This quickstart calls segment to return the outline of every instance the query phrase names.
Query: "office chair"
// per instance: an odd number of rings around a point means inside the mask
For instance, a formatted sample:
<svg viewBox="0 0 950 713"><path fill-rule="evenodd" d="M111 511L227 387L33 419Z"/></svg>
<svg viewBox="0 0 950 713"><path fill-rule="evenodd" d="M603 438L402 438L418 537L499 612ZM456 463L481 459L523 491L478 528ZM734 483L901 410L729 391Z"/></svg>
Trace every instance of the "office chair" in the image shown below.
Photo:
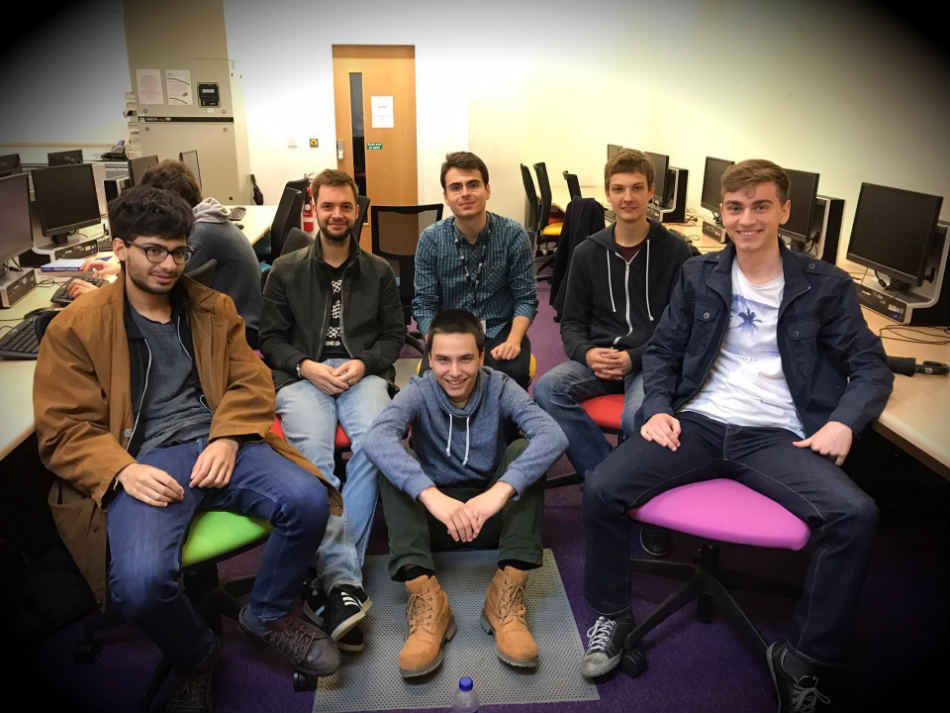
<svg viewBox="0 0 950 713"><path fill-rule="evenodd" d="M716 606L738 628L750 636L762 661L766 658L767 642L730 593L729 589L770 593L796 598L801 596L801 587L729 570L719 568L719 543L726 543L798 551L806 545L811 534L807 524L769 498L731 479L719 478L683 485L659 494L640 507L628 509L627 515L638 522L704 538L693 564L641 559L630 560L631 570L673 578L684 582L630 633L625 640L620 669L634 678L646 671L646 659L638 645L645 635L687 603L696 599L699 620L709 623Z"/></svg>
<svg viewBox="0 0 950 713"><path fill-rule="evenodd" d="M552 244L556 245L561 234L562 222L551 222L552 208L552 195L545 163L540 162L533 165L537 176L540 198L539 230L537 247L537 251L543 253L546 245ZM553 267L555 258L551 254L538 268L538 272L548 267ZM538 277L539 280L550 280L550 276Z"/></svg>
<svg viewBox="0 0 950 713"><path fill-rule="evenodd" d="M271 249L270 254L272 260L281 255L285 238L290 229L300 227L303 198L303 193L293 188L285 188L277 207L270 231Z"/></svg>
<svg viewBox="0 0 950 713"><path fill-rule="evenodd" d="M192 270L184 273L188 277L208 287L212 287L212 283L216 274L217 263L217 259L213 258L208 260Z"/></svg>
<svg viewBox="0 0 950 713"><path fill-rule="evenodd" d="M371 206L371 223L372 253L393 262L404 313L404 323L408 326L412 317L412 306L414 295L414 262L417 242L424 229L442 218L443 204L430 204L399 206ZM424 353L421 333L411 330L406 337L406 342L420 353Z"/></svg>
<svg viewBox="0 0 950 713"><path fill-rule="evenodd" d="M578 176L565 170L562 174L567 184L570 197L571 200L582 197Z"/></svg>
<svg viewBox="0 0 950 713"><path fill-rule="evenodd" d="M617 436L618 442L624 438L621 428L621 418L624 401L624 393L603 395L580 401L579 404L601 430L608 434ZM545 481L545 489L553 488L583 483L583 474L574 472Z"/></svg>
<svg viewBox="0 0 950 713"><path fill-rule="evenodd" d="M541 203L536 191L534 181L531 175L529 168L523 164L519 164L526 195L527 207L525 225L536 256L540 256L539 247L539 241L540 227L539 220L541 209Z"/></svg>
<svg viewBox="0 0 950 713"><path fill-rule="evenodd" d="M314 244L315 238L301 229L296 227L290 229L285 238L281 253L281 255L285 255L296 250L308 247Z"/></svg>
<svg viewBox="0 0 950 713"><path fill-rule="evenodd" d="M353 230L354 237L359 244L361 235L363 225L366 223L371 200L368 196L357 195L358 213L358 218Z"/></svg>

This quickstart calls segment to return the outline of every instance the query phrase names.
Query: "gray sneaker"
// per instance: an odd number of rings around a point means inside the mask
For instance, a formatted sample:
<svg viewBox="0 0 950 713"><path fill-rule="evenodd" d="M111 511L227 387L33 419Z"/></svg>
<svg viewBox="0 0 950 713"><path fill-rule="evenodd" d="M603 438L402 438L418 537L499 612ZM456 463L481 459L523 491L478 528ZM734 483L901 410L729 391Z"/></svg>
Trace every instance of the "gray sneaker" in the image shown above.
<svg viewBox="0 0 950 713"><path fill-rule="evenodd" d="M809 665L796 656L786 643L775 642L770 645L767 651L767 661L778 700L778 713L814 713L819 702L827 705L831 700L817 690L818 678Z"/></svg>
<svg viewBox="0 0 950 713"><path fill-rule="evenodd" d="M623 646L626 636L636 627L632 619L628 621L620 621L600 616L588 631L588 647L581 662L581 672L585 677L592 678L602 676L617 667L623 654Z"/></svg>
<svg viewBox="0 0 950 713"><path fill-rule="evenodd" d="M253 626L244 619L248 616L253 616L245 605L239 614L238 621L241 629L250 637L262 641L289 660L298 671L315 676L326 676L335 672L341 664L341 655L336 645L326 633L308 621L290 615L269 626L264 634L258 633Z"/></svg>

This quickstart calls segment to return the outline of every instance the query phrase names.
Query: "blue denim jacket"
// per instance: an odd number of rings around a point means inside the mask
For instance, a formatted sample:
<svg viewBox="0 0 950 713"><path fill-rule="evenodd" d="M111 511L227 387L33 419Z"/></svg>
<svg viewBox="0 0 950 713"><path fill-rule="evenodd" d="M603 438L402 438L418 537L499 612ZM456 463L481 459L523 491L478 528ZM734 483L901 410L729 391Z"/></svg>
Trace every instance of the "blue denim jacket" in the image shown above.
<svg viewBox="0 0 950 713"><path fill-rule="evenodd" d="M848 274L836 267L807 255L792 252L781 246L785 287L778 318L777 339L784 373L799 417L809 437L831 419L846 424L857 434L883 411L894 381L880 339L869 330L860 309L857 292ZM720 252L694 257L684 264L679 282L643 357L645 398L636 418L637 427L657 413L673 414L701 390L719 354L729 321L732 293L731 270L736 250L732 244Z"/></svg>

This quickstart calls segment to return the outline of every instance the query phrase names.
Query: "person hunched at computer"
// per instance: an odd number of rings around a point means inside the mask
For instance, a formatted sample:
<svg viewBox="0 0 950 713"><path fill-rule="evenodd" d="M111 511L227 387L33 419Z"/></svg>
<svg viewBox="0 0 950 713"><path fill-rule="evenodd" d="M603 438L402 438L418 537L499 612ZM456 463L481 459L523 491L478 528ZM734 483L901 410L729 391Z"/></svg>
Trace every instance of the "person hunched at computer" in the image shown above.
<svg viewBox="0 0 950 713"><path fill-rule="evenodd" d="M341 495L303 455L273 433L275 401L269 370L244 340L244 326L230 298L183 276L194 218L187 202L172 192L142 184L124 192L108 207L115 254L124 266L121 278L71 303L49 323L39 349L33 392L39 458L57 476L48 499L57 529L100 604L111 601L129 622L155 642L179 677L166 711L212 710L212 686L218 639L181 588L181 550L193 518L203 510L224 509L265 519L273 525L248 602L237 618L243 632L281 653L299 670L315 676L330 675L340 664L340 651L324 632L294 613L300 582L312 554L323 537L329 514L342 514Z"/></svg>
<svg viewBox="0 0 950 713"><path fill-rule="evenodd" d="M257 348L262 300L260 284L260 264L249 241L229 218L229 209L210 196L202 199L201 190L193 173L183 162L172 160L165 160L150 168L141 176L140 185L149 185L174 192L186 200L193 209L195 227L188 239L188 244L194 251L186 266L186 272L191 272L212 259L218 263L209 286L230 296L234 301L238 312L244 320L247 340L253 348ZM93 270L102 275L118 272L118 265L90 259L83 264L82 270ZM96 286L81 280L75 280L68 286L72 297L93 290Z"/></svg>

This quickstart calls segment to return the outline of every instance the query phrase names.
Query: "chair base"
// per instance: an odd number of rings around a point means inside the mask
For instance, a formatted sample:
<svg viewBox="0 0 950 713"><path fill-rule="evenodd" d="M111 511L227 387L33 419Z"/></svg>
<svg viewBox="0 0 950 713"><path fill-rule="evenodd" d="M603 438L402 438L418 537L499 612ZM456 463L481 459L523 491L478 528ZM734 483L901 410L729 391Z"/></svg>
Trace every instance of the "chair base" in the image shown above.
<svg viewBox="0 0 950 713"><path fill-rule="evenodd" d="M797 598L802 594L801 587L721 568L718 563L719 545L705 542L697 551L696 564L639 559L629 560L630 570L672 578L683 583L641 622L626 638L621 669L630 676L638 676L646 670L645 658L639 648L639 643L652 629L691 601L696 600L698 618L705 623L710 622L717 608L734 624L749 636L764 661L768 644L756 627L732 596L729 590L767 593Z"/></svg>

